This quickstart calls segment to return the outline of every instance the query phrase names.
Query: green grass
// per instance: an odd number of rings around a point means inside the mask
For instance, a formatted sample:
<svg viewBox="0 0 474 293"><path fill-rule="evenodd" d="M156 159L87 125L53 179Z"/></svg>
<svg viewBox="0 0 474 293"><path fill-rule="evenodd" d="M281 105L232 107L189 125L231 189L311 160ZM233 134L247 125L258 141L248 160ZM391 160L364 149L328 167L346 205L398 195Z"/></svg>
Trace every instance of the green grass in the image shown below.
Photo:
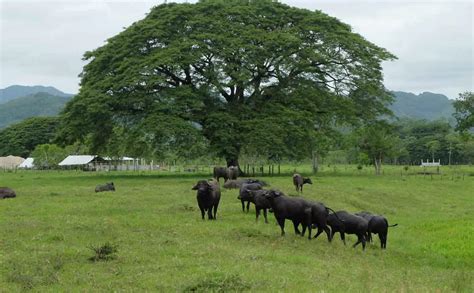
<svg viewBox="0 0 474 293"><path fill-rule="evenodd" d="M353 249L354 236L347 236L348 245L344 246L338 237L330 245L325 237L310 241L295 235L291 223L287 222L287 234L284 238L270 213L270 224L264 224L262 217L256 225L253 206L250 214L242 213L236 190L224 190L216 221L201 220L192 186L198 179L211 177L207 174L160 173L130 173L36 172L0 173L0 186L10 186L17 191L17 198L0 200L0 292L12 292L30 289L37 292L78 291L231 291L348 292L352 291L391 292L474 292L474 175L473 167L443 168L443 175L429 176L415 175L417 166L409 168L412 175L401 173L402 167L385 168L385 176L372 176L372 169L357 171L355 166L326 167L313 180L313 186L305 185L304 197L322 201L335 210L345 209L352 212L367 210L382 214L399 227L390 228L386 252L380 249L378 238L363 252L360 247ZM264 177L272 186L290 194L295 194L289 174L278 177ZM116 247L117 251L112 258L101 261L91 261L95 254L94 249L106 244ZM117 192L94 193L94 186L114 180ZM310 166L302 166L297 170L308 171ZM286 170L293 170L294 166L286 166Z"/></svg>

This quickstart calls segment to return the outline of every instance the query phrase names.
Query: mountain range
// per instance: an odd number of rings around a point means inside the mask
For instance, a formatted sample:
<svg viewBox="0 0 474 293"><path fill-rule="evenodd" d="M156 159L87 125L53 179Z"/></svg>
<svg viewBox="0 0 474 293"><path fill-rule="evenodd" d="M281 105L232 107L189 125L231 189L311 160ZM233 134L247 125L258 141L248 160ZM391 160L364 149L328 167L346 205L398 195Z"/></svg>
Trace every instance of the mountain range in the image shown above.
<svg viewBox="0 0 474 293"><path fill-rule="evenodd" d="M55 116L63 109L65 105L73 96L50 86L24 86L14 85L0 90L0 129L27 118L35 116ZM451 122L453 121L452 115L454 111L452 100L441 94L426 92L416 95L412 93L400 91L393 91L394 99L393 104L389 107L397 117L402 118L423 119L430 120L445 119Z"/></svg>
<svg viewBox="0 0 474 293"><path fill-rule="evenodd" d="M423 119L430 120L445 119L449 121L453 121L452 113L454 113L453 100L448 99L445 95L427 92L424 92L418 95L412 93L399 91L394 91L393 94L395 98L393 103L390 108L398 118L402 118Z"/></svg>
<svg viewBox="0 0 474 293"><path fill-rule="evenodd" d="M27 118L38 116L56 116L63 109L65 105L73 96L72 94L68 94L50 86L28 86L14 85L0 90L0 129L21 121Z"/></svg>
<svg viewBox="0 0 474 293"><path fill-rule="evenodd" d="M49 94L54 96L67 97L71 97L74 95L65 93L51 86L40 86L42 85L32 86L13 85L6 88L0 90L0 104L5 103L16 98L23 97L35 94L40 92Z"/></svg>

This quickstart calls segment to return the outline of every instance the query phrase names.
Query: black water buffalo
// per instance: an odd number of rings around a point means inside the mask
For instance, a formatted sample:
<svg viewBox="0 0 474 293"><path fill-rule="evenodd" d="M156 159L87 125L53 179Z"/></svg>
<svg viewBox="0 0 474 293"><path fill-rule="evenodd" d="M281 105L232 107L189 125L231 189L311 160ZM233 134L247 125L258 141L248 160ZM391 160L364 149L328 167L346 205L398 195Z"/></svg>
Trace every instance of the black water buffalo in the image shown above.
<svg viewBox="0 0 474 293"><path fill-rule="evenodd" d="M370 221L371 218L375 216L375 215L367 211L362 211L354 214L361 217L362 217L368 221Z"/></svg>
<svg viewBox="0 0 474 293"><path fill-rule="evenodd" d="M310 178L304 178L299 174L294 174L293 177L293 183L295 187L297 192L302 192L303 190L303 185L306 184L312 184L312 182Z"/></svg>
<svg viewBox="0 0 474 293"><path fill-rule="evenodd" d="M365 219L369 222L375 215L370 212L366 211L362 211L354 214L358 216L359 216ZM371 242L372 241L371 234L368 228L367 236L366 238L367 242Z"/></svg>
<svg viewBox="0 0 474 293"><path fill-rule="evenodd" d="M308 226L309 233L308 235L308 239L311 239L311 234L313 225L318 229L318 233L313 237L316 238L324 231L327 235L329 243L332 239L331 236L331 232L327 225L327 219L329 215L329 210L333 210L326 207L323 203L317 202L310 202L310 206L305 210L306 221Z"/></svg>
<svg viewBox="0 0 474 293"><path fill-rule="evenodd" d="M246 190L246 192L243 192L239 194L238 199L243 200L254 203L256 211L256 221L257 223L260 213L260 211L263 210L265 221L265 223L268 223L267 214L267 209L271 208L270 202L268 200L265 196L269 191L267 190Z"/></svg>
<svg viewBox="0 0 474 293"><path fill-rule="evenodd" d="M338 211L335 213L333 213L328 216L327 221L328 224L331 228L331 239L333 238L335 233L339 231L342 240L346 245L345 238L345 234L353 234L357 235L358 241L352 246L355 247L360 243L362 243L363 250L365 250L366 242L366 237L368 229L368 221L360 216L353 215L345 211Z"/></svg>
<svg viewBox="0 0 474 293"><path fill-rule="evenodd" d="M227 169L227 175L228 179L232 180L236 180L238 178L239 174L239 167L237 166L229 166Z"/></svg>
<svg viewBox="0 0 474 293"><path fill-rule="evenodd" d="M242 185L239 191L239 198L241 199L242 207L243 212L245 212L245 202L247 202L247 207L246 205L247 211L248 212L249 211L250 201L246 198L249 198L249 194L248 196L249 191L254 190L258 190L262 189L262 185L259 183L250 183L248 184L242 184Z"/></svg>
<svg viewBox="0 0 474 293"><path fill-rule="evenodd" d="M97 185L95 189L96 194L98 192L112 191L115 191L115 187L113 182L109 182L111 183L107 183L104 185Z"/></svg>
<svg viewBox="0 0 474 293"><path fill-rule="evenodd" d="M10 188L6 187L0 187L0 199L8 198L12 198L16 197L16 193Z"/></svg>
<svg viewBox="0 0 474 293"><path fill-rule="evenodd" d="M269 202L274 214L277 221L280 226L282 237L285 233L284 228L286 218L287 219L293 222L295 233L299 235L304 235L307 225L306 209L312 206L311 204L303 198L293 197L289 197L283 194L281 191L271 190L265 194L265 197ZM299 224L302 224L303 228L301 233L298 228Z"/></svg>
<svg viewBox="0 0 474 293"><path fill-rule="evenodd" d="M388 228L391 227L397 226L399 224L389 225L387 220L385 217L381 216L375 216L369 221L368 226L368 233L370 240L371 238L371 233L378 234L381 243L381 247L382 249L386 249L387 238L388 234Z"/></svg>
<svg viewBox="0 0 474 293"><path fill-rule="evenodd" d="M382 249L386 249L387 238L388 234L388 228L397 226L399 224L389 225L385 217L379 215L375 215L369 212L363 211L355 214L365 218L368 222L367 240L370 242L372 241L372 233L378 234Z"/></svg>
<svg viewBox="0 0 474 293"><path fill-rule="evenodd" d="M248 179L229 180L228 181L224 183L224 188L229 189L235 189L239 188L240 189L243 184L256 183L260 184L262 186L267 186L268 184L264 181L257 179L248 178Z"/></svg>
<svg viewBox="0 0 474 293"><path fill-rule="evenodd" d="M218 182L204 180L200 180L191 190L197 190L197 199L198 205L201 211L202 219L204 220L206 210L207 212L209 220L216 219L216 215L221 195L219 186Z"/></svg>
<svg viewBox="0 0 474 293"><path fill-rule="evenodd" d="M251 183L257 183L264 187L264 186L268 186L268 184L264 181L259 179L247 178L245 179L239 179L239 181L242 181L240 182L248 184Z"/></svg>
<svg viewBox="0 0 474 293"><path fill-rule="evenodd" d="M225 167L214 167L213 172L213 178L216 179L219 183L220 178L224 178L224 182L226 182L228 179L228 175L227 168Z"/></svg>

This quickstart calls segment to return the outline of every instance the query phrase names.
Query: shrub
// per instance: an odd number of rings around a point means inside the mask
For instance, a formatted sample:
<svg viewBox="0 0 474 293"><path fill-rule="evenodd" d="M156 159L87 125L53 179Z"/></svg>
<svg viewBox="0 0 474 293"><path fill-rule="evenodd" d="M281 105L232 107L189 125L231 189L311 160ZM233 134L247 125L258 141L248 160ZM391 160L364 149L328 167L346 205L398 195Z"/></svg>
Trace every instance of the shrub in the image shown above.
<svg viewBox="0 0 474 293"><path fill-rule="evenodd" d="M91 246L90 249L94 251L95 255L89 258L89 260L94 262L99 261L106 261L115 259L116 257L115 253L119 250L117 250L117 245L112 244L108 242L104 244L104 245L96 247Z"/></svg>

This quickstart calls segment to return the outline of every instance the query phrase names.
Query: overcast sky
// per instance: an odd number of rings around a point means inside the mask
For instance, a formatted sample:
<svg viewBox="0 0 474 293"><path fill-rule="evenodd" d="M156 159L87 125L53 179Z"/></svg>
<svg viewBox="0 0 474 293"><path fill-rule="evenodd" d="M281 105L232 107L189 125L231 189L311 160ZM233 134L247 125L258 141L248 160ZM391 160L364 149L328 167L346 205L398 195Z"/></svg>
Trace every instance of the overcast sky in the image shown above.
<svg viewBox="0 0 474 293"><path fill-rule="evenodd" d="M417 94L426 91L445 94L450 98L456 98L459 93L467 90L473 91L474 78L473 29L473 14L474 6L472 1L451 1L447 0L417 1L353 1L327 0L323 1L307 0L285 0L281 2L294 6L313 10L318 9L351 25L355 31L370 41L393 52L400 59L384 63L385 84L388 89L413 92ZM85 63L81 59L85 51L92 50L104 44L105 40L115 35L134 22L143 18L150 8L165 1L108 1L90 0L78 1L0 0L0 89L14 84L29 85L49 85L69 93L78 93L79 81L78 75Z"/></svg>

